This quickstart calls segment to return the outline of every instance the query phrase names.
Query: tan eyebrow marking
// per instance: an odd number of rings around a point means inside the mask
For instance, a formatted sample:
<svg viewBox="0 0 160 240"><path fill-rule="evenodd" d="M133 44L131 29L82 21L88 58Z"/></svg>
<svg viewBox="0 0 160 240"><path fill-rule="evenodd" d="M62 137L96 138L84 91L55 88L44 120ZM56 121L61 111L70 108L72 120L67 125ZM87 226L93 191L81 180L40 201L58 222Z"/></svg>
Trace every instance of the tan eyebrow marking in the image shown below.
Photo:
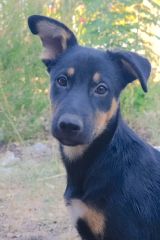
<svg viewBox="0 0 160 240"><path fill-rule="evenodd" d="M99 72L95 72L97 73L94 73L93 77L93 81L96 83L99 83L101 79L101 74Z"/></svg>
<svg viewBox="0 0 160 240"><path fill-rule="evenodd" d="M70 77L74 75L75 71L76 70L72 67L71 67L67 69L67 73L69 77L70 75Z"/></svg>

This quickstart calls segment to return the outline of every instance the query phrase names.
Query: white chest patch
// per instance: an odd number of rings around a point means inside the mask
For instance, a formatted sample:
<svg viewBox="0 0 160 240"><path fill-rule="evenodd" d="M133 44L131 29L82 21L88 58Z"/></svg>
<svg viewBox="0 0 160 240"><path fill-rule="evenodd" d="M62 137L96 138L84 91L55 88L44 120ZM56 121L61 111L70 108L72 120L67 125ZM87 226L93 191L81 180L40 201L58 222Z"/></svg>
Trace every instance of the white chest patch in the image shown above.
<svg viewBox="0 0 160 240"><path fill-rule="evenodd" d="M103 236L105 228L105 218L103 214L97 210L89 206L80 200L78 199L72 199L70 204L68 207L67 205L73 224L76 226L78 219L81 219L85 221L92 232L92 233L96 235L98 234L102 236Z"/></svg>
<svg viewBox="0 0 160 240"><path fill-rule="evenodd" d="M79 145L74 147L72 146L73 147L67 146L63 146L63 150L66 157L68 157L70 161L72 161L83 155L83 153L84 153L88 146L86 145Z"/></svg>
<svg viewBox="0 0 160 240"><path fill-rule="evenodd" d="M76 199L72 199L71 202L72 203L68 206L67 206L69 213L71 217L71 219L74 225L76 225L77 222L79 218L83 218L85 214L85 209L81 200Z"/></svg>

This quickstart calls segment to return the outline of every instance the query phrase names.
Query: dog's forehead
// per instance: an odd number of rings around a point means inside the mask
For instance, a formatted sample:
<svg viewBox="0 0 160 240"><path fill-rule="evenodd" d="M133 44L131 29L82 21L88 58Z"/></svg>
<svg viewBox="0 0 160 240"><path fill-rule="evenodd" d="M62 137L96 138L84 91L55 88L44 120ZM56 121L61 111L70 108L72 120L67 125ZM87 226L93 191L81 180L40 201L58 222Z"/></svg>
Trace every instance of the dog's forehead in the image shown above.
<svg viewBox="0 0 160 240"><path fill-rule="evenodd" d="M80 47L74 47L76 48L72 49L63 56L60 61L60 65L67 69L68 73L72 75L73 74L77 75L75 74L88 75L92 75L94 80L97 81L100 79L103 74L105 74L109 75L111 73L112 67L113 69L112 63L107 55L107 53L102 51L90 48Z"/></svg>

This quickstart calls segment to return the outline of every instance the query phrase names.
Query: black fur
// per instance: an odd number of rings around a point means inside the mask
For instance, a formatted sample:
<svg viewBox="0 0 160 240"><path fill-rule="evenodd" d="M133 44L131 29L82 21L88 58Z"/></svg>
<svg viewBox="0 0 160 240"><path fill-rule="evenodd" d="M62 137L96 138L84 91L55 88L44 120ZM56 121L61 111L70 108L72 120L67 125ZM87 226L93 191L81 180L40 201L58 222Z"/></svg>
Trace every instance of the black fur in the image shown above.
<svg viewBox="0 0 160 240"><path fill-rule="evenodd" d="M117 128L111 142L105 145L104 138L100 138L91 146L83 157L72 164L68 163L67 159L65 159L68 176L68 182L65 197L68 199L75 198L79 198L86 202L92 203L96 204L97 208L104 212L104 213L107 218L106 232L104 238L106 240L129 240L136 240L140 239L145 240L158 240L160 236L160 157L160 153L145 143L130 130L119 116ZM86 237L87 240L91 238Z"/></svg>
<svg viewBox="0 0 160 240"><path fill-rule="evenodd" d="M144 91L147 91L147 80L149 76L151 68L148 60L134 53L122 51L110 52L112 51L103 52L96 50L79 46L71 33L72 41L68 40L71 44L55 59L49 59L49 70L51 77L51 101L57 106L53 117L52 128L53 135L60 141L60 149L62 158L67 174L67 185L64 196L68 205L71 205L73 199L79 199L88 206L94 208L105 216L105 226L103 235L95 235L85 220L81 218L77 219L76 227L83 240L160 240L160 153L141 139L126 125L121 116L120 107L118 103L120 94L123 88L129 83L138 78ZM117 103L117 108L109 121L100 134L92 135L96 128L95 121L97 112L103 113L111 110L113 98ZM71 147L79 145L87 145L86 150L82 154L71 159L65 152L66 145ZM64 28L64 30L69 31L64 25L56 21L40 16L32 16L29 20L29 25L32 32L37 35L36 26L37 21L45 19ZM103 84L107 90L106 94L98 95L96 91L97 87L92 78L96 72L101 74ZM73 66L74 72L73 76L67 76L67 69ZM63 85L67 79L67 86L59 85L59 77Z"/></svg>

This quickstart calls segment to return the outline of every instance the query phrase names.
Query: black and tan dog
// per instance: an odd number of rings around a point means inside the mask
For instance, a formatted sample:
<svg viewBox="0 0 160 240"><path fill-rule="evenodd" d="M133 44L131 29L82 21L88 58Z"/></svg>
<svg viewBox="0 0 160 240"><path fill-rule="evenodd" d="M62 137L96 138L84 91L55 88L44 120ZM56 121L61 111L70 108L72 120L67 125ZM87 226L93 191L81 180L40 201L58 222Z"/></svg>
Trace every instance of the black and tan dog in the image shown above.
<svg viewBox="0 0 160 240"><path fill-rule="evenodd" d="M48 69L51 79L51 101L54 106L54 111L52 125L52 134L59 140L61 153L67 174L67 186L64 196L76 227L82 239L89 240L160 240L160 153L152 147L145 143L126 125L122 119L120 111L119 98L121 92L128 83L138 79L144 91L147 92L147 80L150 74L151 67L149 61L135 53L122 51L100 51L95 49L83 47L77 44L77 40L73 33L63 24L50 18L35 15L29 18L29 26L32 33L39 35L44 48L42 59Z"/></svg>

